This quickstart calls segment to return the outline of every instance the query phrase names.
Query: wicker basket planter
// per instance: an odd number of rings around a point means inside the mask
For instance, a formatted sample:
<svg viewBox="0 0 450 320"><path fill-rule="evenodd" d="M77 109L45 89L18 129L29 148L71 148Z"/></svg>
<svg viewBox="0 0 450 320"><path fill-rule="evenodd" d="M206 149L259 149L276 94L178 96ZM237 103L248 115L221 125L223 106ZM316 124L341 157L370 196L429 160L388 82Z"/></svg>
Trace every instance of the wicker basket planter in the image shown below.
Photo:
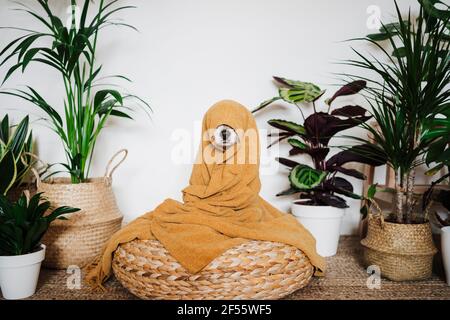
<svg viewBox="0 0 450 320"><path fill-rule="evenodd" d="M137 240L121 245L115 252L113 262L113 270L116 277L130 292L142 299L193 299L197 300L250 299L279 299L307 285L313 275L314 269L309 260L301 251L294 247L278 243L255 241L250 241L227 251L213 261L199 273L192 275L175 260L157 240Z"/></svg>
<svg viewBox="0 0 450 320"><path fill-rule="evenodd" d="M429 223L417 224L400 224L387 222L379 217L369 216L367 237L360 242L364 247L364 258L367 265L376 265L380 267L382 276L394 281L423 280L431 277L433 257L437 251L432 238L431 227Z"/></svg>
<svg viewBox="0 0 450 320"><path fill-rule="evenodd" d="M34 183L24 183L20 185L19 186L9 190L7 197L9 200L14 202L18 200L23 193L23 192L28 191L31 197L32 196L36 193L36 184Z"/></svg>
<svg viewBox="0 0 450 320"><path fill-rule="evenodd" d="M65 269L69 266L75 265L81 268L92 262L100 254L103 247L113 234L121 228L123 217L117 206L112 187L112 173L125 158L127 153L125 149L125 157L109 172L109 168L115 156L109 163L104 177L89 179L86 183L72 184L69 178L56 178L45 181L37 181L38 192L43 192L45 197L49 200L54 207L65 205L80 208L80 211L67 215L68 220L57 220L53 222L42 240L47 247L46 258L43 265L48 268L59 269Z"/></svg>

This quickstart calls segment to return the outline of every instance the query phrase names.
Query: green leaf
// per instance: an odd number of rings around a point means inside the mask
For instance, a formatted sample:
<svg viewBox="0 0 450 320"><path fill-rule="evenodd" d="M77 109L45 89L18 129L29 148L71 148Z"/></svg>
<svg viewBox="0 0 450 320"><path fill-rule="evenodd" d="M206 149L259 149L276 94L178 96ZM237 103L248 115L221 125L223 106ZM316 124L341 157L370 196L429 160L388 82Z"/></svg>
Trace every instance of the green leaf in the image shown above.
<svg viewBox="0 0 450 320"><path fill-rule="evenodd" d="M277 101L281 100L281 97L276 97L269 99L263 102L257 107L251 112L254 113L255 113L267 107L273 103Z"/></svg>
<svg viewBox="0 0 450 320"><path fill-rule="evenodd" d="M0 181L0 195L6 195L6 194L15 182L16 177L17 173L16 162L12 151L8 151L0 160L0 171L2 175Z"/></svg>
<svg viewBox="0 0 450 320"><path fill-rule="evenodd" d="M376 34L371 34L367 35L367 38L374 41L384 41L390 39L390 35L386 33L378 33Z"/></svg>
<svg viewBox="0 0 450 320"><path fill-rule="evenodd" d="M288 139L288 143L292 146L296 148L298 148L302 150L307 150L308 148L306 144L297 139L291 138L292 139Z"/></svg>
<svg viewBox="0 0 450 320"><path fill-rule="evenodd" d="M279 88L279 96L286 102L295 104L299 103L308 102L312 102L314 101L323 94L323 91L320 91L320 88L319 88L313 84L309 83L304 83L304 87L296 87L291 89L289 88Z"/></svg>
<svg viewBox="0 0 450 320"><path fill-rule="evenodd" d="M298 165L290 172L289 179L293 187L304 190L310 190L318 186L323 182L327 175L326 172L314 169L306 165Z"/></svg>
<svg viewBox="0 0 450 320"><path fill-rule="evenodd" d="M372 184L368 189L367 194L367 198L372 199L373 199L377 191L377 188L378 184Z"/></svg>
<svg viewBox="0 0 450 320"><path fill-rule="evenodd" d="M296 134L300 135L304 135L305 133L305 129L303 126L293 122L278 119L268 120L268 124L278 129L287 131Z"/></svg>

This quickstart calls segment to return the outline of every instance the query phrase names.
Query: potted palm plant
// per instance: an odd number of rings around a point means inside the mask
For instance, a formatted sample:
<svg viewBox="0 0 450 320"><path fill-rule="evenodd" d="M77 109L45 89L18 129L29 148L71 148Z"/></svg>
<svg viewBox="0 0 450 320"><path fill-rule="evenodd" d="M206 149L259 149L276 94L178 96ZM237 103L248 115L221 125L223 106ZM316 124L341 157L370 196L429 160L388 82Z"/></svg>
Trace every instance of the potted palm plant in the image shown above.
<svg viewBox="0 0 450 320"><path fill-rule="evenodd" d="M44 200L42 194L38 193L29 199L23 194L15 203L0 193L0 286L4 299L22 299L30 296L34 294L39 276L41 264L45 257L46 246L40 242L42 238L52 222L56 219L63 219L63 215L75 212L79 210L71 207L60 207L50 211L50 202Z"/></svg>
<svg viewBox="0 0 450 320"><path fill-rule="evenodd" d="M432 272L432 260L436 250L432 240L431 230L426 210L420 210L419 199L415 191L415 178L416 168L425 162L424 157L433 140L426 136L429 123L438 114L448 109L450 70L448 51L449 46L447 32L449 19L439 20L434 10L427 6L434 1L420 0L422 6L417 20L413 19L410 14L404 19L397 4L397 23L383 24L380 33L359 40L367 41L379 49L384 58L368 57L355 50L359 59L347 61L349 65L371 72L375 76L371 79L363 78L371 84L366 91L377 126L362 124L372 137L371 141L355 138L371 147L368 156L386 159L386 163L394 170L396 179L392 213L385 218L382 214L370 216L367 237L361 241L365 249L365 258L368 265L379 265L383 275L392 280L418 280L430 277ZM393 48L392 55L379 42L386 39ZM362 77L351 76L352 80Z"/></svg>
<svg viewBox="0 0 450 320"><path fill-rule="evenodd" d="M292 214L315 236L318 253L323 256L331 256L336 254L340 232L341 221L344 214L344 209L348 207L345 197L361 199L359 195L355 194L351 183L340 175L345 175L360 179L366 178L362 173L354 169L347 168L343 165L352 162L368 163L375 166L383 163L383 159L366 158L362 153L361 146L353 146L332 156L328 157L331 150L330 141L337 133L359 125L370 119L365 109L356 105L351 105L338 108L334 108L333 102L339 97L353 95L364 89L366 85L365 81L356 81L348 84L341 88L329 99L325 101L324 111L319 110L318 102L324 93L317 85L278 77L273 77L280 88L278 96L262 103L254 112L264 109L276 101L281 100L297 107L303 120L303 124L284 120L273 119L267 123L280 131L272 135L277 135L276 143L286 140L291 145L290 156L294 156L302 154L308 155L312 161L312 166L300 163L291 159L283 158L277 159L280 163L290 168L289 180L290 188L276 196L299 194L299 199L294 201L291 207ZM304 104L312 104L314 112L306 118L302 109Z"/></svg>
<svg viewBox="0 0 450 320"><path fill-rule="evenodd" d="M73 9L71 13L71 25L65 26L59 17L54 14L48 0L35 1L41 11L33 11L28 7L18 8L40 23L43 31L37 30L20 29L26 33L8 44L0 53L4 58L1 65L16 57L17 61L7 71L4 82L17 70L25 72L31 63L41 63L52 68L58 72L64 85L64 103L60 108L56 108L34 89L30 87L24 90L5 90L0 93L18 97L33 104L45 113L49 125L62 141L67 160L61 164L71 177L50 179L38 183L39 192L44 192L54 207L58 206L62 203L79 207L81 211L73 214L68 222L55 221L46 235L47 251L46 266L54 268L65 268L69 265L84 266L99 254L103 245L121 226L122 216L117 207L111 185L112 181L111 176L114 169L106 173L104 177L94 179L90 175L90 167L98 138L107 121L112 117L121 118L131 118L129 111L132 106L141 106L147 113L150 108L146 102L134 95L125 94L104 84L101 80L109 77L100 77L102 66L97 63L96 56L98 40L102 29L109 26L121 26L134 27L113 18L114 14L133 7L129 6L117 6L117 1L107 2L103 0L97 1L98 5L96 11L92 12L92 1L84 1L78 20L75 0L69 1ZM47 39L48 45L43 45L39 40ZM115 78L129 80L122 75Z"/></svg>

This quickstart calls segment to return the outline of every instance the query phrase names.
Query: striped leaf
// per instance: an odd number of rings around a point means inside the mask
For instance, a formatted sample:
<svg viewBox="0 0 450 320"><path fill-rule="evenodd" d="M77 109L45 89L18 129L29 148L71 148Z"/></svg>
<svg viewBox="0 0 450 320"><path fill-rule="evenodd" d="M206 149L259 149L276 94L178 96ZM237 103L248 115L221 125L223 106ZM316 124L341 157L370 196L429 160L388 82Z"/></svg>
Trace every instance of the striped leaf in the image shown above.
<svg viewBox="0 0 450 320"><path fill-rule="evenodd" d="M296 134L300 135L304 135L305 133L305 128L302 126L296 123L288 121L276 119L268 120L268 124L278 129L287 131Z"/></svg>
<svg viewBox="0 0 450 320"><path fill-rule="evenodd" d="M305 165L300 164L293 169L289 175L289 179L293 187L303 190L310 190L320 185L324 180L327 175L327 173L323 171L317 170Z"/></svg>
<svg viewBox="0 0 450 320"><path fill-rule="evenodd" d="M295 103L312 102L319 98L324 92L317 86L311 83L301 83L303 84L290 88L279 88L279 96L286 102L291 103Z"/></svg>
<svg viewBox="0 0 450 320"><path fill-rule="evenodd" d="M306 150L308 147L304 143L297 139L292 138L288 140L288 142L291 146L302 150Z"/></svg>

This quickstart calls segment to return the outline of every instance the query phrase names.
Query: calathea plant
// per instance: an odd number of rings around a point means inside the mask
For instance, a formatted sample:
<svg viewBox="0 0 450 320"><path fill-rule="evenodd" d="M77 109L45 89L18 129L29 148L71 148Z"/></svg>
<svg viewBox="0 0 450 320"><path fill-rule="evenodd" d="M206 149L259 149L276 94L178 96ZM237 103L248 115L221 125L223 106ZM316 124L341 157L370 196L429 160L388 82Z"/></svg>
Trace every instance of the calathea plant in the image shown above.
<svg viewBox="0 0 450 320"><path fill-rule="evenodd" d="M42 194L38 193L28 200L24 193L17 202L12 202L2 195L0 195L0 256L9 256L22 255L30 253L37 249L43 236L52 222L56 219L64 219L63 215L78 211L79 209L68 207L61 207L51 210L50 206L50 202L44 200Z"/></svg>
<svg viewBox="0 0 450 320"><path fill-rule="evenodd" d="M27 115L13 130L10 124L8 114L0 122L0 194L5 195L13 188L19 186L27 175L36 162L32 155L32 133L29 129L29 119Z"/></svg>
<svg viewBox="0 0 450 320"><path fill-rule="evenodd" d="M14 27L25 34L10 42L0 53L3 57L0 66L16 58L14 63L7 71L4 82L16 71L25 72L32 63L45 64L58 72L65 89L64 103L59 110L64 109L63 114L33 88L29 87L25 90L6 90L1 93L15 96L30 102L45 113L50 126L62 141L67 161L62 164L70 174L73 184L88 180L91 162L98 137L110 117L131 118L129 111L131 106L142 106L144 110L150 110L148 104L136 96L113 89L111 84L105 84L101 80L107 78L117 78L129 81L125 76L101 77L103 67L97 63L97 47L100 30L110 26L119 26L134 27L112 18L114 14L133 7L129 6L117 6L117 0L106 3L104 0L99 0L97 10L91 14L91 1L84 1L78 18L76 9L78 2L74 0L67 1L72 7L71 17L72 25L66 26L57 15L53 13L48 0L33 1L40 7L41 12L35 11L24 5L17 9L26 13L41 26L41 30L32 30ZM132 105L125 104L131 99L135 100Z"/></svg>
<svg viewBox="0 0 450 320"><path fill-rule="evenodd" d="M351 183L337 174L342 174L361 179L365 178L362 173L354 169L345 168L344 165L350 162L358 162L373 165L378 165L383 162L379 159L368 158L363 155L364 146L354 146L329 158L330 149L329 142L338 133L366 122L371 118L365 109L357 105L350 105L338 108L333 108L333 103L337 98L356 94L366 87L366 81L355 81L344 86L340 89L329 99L325 101L325 111L319 111L316 105L324 93L317 85L278 77L273 77L280 88L278 96L264 102L256 108L254 112L264 109L276 101L281 100L298 108L302 118L302 124L285 120L272 119L268 122L271 126L280 130L275 136L277 137L276 143L286 140L291 146L290 155L308 154L311 158L313 165L312 167L287 158L278 158L279 162L291 168L289 179L291 185L289 189L278 194L280 196L300 193L298 204L317 206L331 206L339 208L348 208L346 201L342 196L358 199L362 199L359 195L355 194ZM311 115L305 118L303 110L303 104L313 104L314 111Z"/></svg>

